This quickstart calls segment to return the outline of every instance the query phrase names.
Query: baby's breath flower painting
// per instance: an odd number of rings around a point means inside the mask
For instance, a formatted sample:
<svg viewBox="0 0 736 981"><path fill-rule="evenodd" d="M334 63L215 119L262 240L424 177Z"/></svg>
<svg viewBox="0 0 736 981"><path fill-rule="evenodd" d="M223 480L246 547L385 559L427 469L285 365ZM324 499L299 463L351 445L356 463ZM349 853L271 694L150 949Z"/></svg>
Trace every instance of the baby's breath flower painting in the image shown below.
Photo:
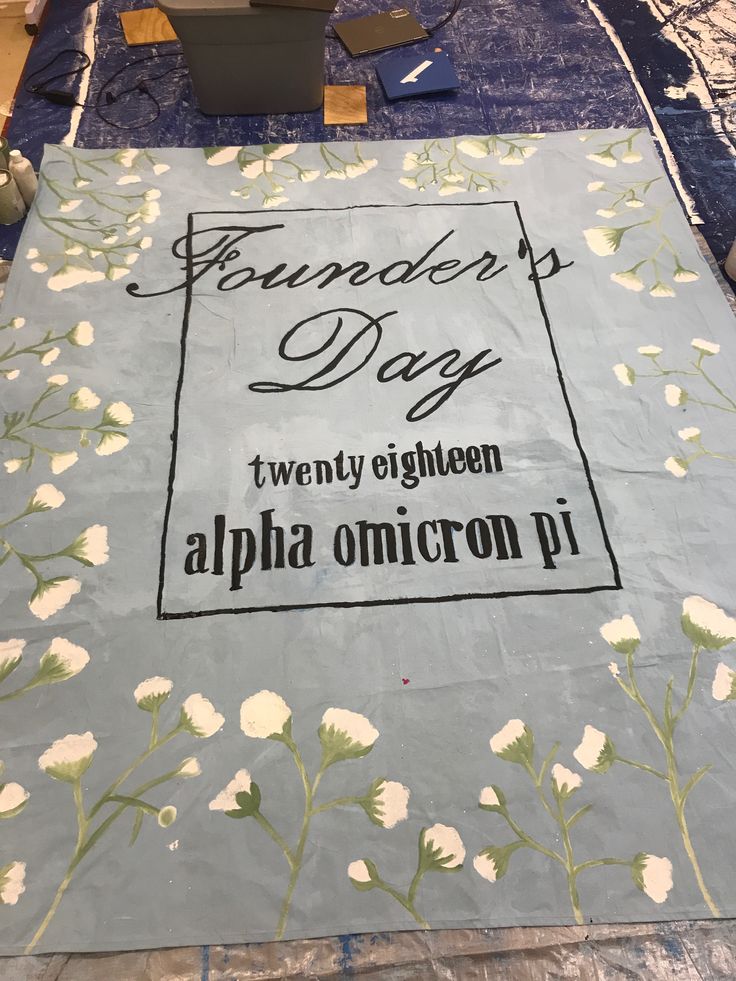
<svg viewBox="0 0 736 981"><path fill-rule="evenodd" d="M538 151L538 143L545 135L533 133L445 140L436 139L427 141L420 150L410 150L404 156L402 166L404 174L398 182L406 188L424 193L428 188L437 189L438 196L445 197L463 194L467 192L482 193L498 190L508 182L501 172L487 167L498 165L505 167L522 165Z"/></svg>
<svg viewBox="0 0 736 981"><path fill-rule="evenodd" d="M369 754L380 734L365 716L347 709L330 708L325 711L317 733L321 751L321 761L313 777L309 773L292 731L292 710L280 694L263 689L244 700L239 714L242 733L253 739L269 739L282 743L292 756L300 779L304 800L301 830L297 841L290 845L262 811L263 798L260 789L247 769L240 769L228 784L209 802L209 809L235 819L253 818L282 852L290 873L274 938L281 939L286 929L293 896L299 879L308 846L312 818L335 808L360 807L373 824L389 829L407 818L410 791L400 783L382 778L375 779L364 793L345 796L319 803L317 797L318 788L325 773L333 764L360 759Z"/></svg>
<svg viewBox="0 0 736 981"><path fill-rule="evenodd" d="M45 276L48 289L57 293L82 285L119 280L128 275L143 251L151 247L153 240L147 229L160 217L160 188L151 184L171 168L146 149L127 149L93 155L81 154L68 147L58 146L60 157L48 165L40 175L40 193L34 205L38 223L49 233L46 246L32 244L26 249L25 258L33 272Z"/></svg>
<svg viewBox="0 0 736 981"><path fill-rule="evenodd" d="M186 698L166 731L160 731L160 713L173 688L173 682L158 676L141 682L135 690L134 697L139 708L150 715L150 731L147 745L112 781L103 793L92 803L85 801L82 779L92 764L98 749L98 742L92 732L71 733L54 741L39 757L38 764L41 771L52 779L70 785L76 817L76 842L64 876L55 892L51 904L26 948L26 953L31 953L43 937L83 861L119 819L133 815L130 844L134 844L145 819L163 829L169 828L177 818L177 808L170 804L155 804L148 798L152 791L173 781L200 776L201 769L196 757L188 757L179 764L131 788L130 784L137 771L169 743L181 735L205 740L221 730L225 720L208 699L198 692Z"/></svg>
<svg viewBox="0 0 736 981"><path fill-rule="evenodd" d="M680 422L684 415L696 414L697 421L706 420L713 413L723 413L727 417L736 414L736 398L728 393L713 376L718 363L710 360L721 353L721 345L710 340L697 337L691 340L689 359L681 358L679 367L668 367L663 363L665 356L663 348L657 345L638 346L637 352L643 360L643 367L620 363L613 366L613 372L622 386L631 388L639 381L653 378L664 380L662 392L666 406L679 411ZM685 425L678 428L677 435L684 445L664 461L664 469L676 478L685 478L696 461L709 460L736 463L736 453L708 446L708 436L703 434L700 425Z"/></svg>
<svg viewBox="0 0 736 981"><path fill-rule="evenodd" d="M430 925L417 909L417 893L423 878L429 871L446 872L459 872L463 867L466 849L456 828L438 823L428 828L423 828L419 833L417 867L408 889L403 891L383 880L374 861L367 859L357 859L349 864L347 872L351 882L356 889L361 892L377 889L387 894L403 907L420 927L428 929Z"/></svg>
<svg viewBox="0 0 736 981"><path fill-rule="evenodd" d="M320 179L345 181L361 177L377 166L378 159L361 153L360 144L356 144L343 156L331 144L319 144L319 159L315 160L313 153L309 153L307 159L298 144L268 144L258 147L211 147L203 149L207 165L214 167L235 163L245 181L242 186L230 192L231 196L246 201L250 201L263 209L276 208L289 201L289 185L307 184Z"/></svg>
<svg viewBox="0 0 736 981"><path fill-rule="evenodd" d="M642 771L664 783L673 808L685 851L704 902L713 916L721 916L721 911L706 883L691 835L685 809L689 796L714 766L709 763L701 766L688 776L681 775L675 740L676 731L692 704L696 691L701 653L720 651L736 643L736 619L712 602L694 594L686 598L682 603L681 630L692 646L689 670L684 694L677 698L674 676L667 681L660 709L651 696L641 690L634 657L642 642L638 627L630 614L606 623L600 629L601 636L616 653L624 656L624 671L616 661L611 662L610 670L615 682L642 714L661 747L664 763L661 767L619 755L610 736L589 725L585 727L583 738L574 755L581 766L593 772L605 773L617 762ZM734 672L721 661L715 670L712 687L713 697L719 701L731 700Z"/></svg>
<svg viewBox="0 0 736 981"><path fill-rule="evenodd" d="M573 829L593 810L593 803L578 805L577 794L583 785L583 777L560 762L553 762L561 746L556 742L538 765L533 731L521 719L511 719L490 740L491 751L500 759L518 765L532 782L542 814L553 827L551 840L541 840L524 828L525 818L512 813L511 805L500 787L494 784L481 789L478 806L483 810L500 816L514 837L506 844L489 844L474 857L473 864L476 872L489 883L495 883L507 873L514 854L527 849L540 853L563 869L575 923L581 924L585 922L578 881L580 874L607 866L622 866L629 869L634 884L657 904L664 903L672 886L672 866L670 860L638 851L632 858L597 857L580 860L575 856ZM605 745L599 748L600 759L605 759Z"/></svg>

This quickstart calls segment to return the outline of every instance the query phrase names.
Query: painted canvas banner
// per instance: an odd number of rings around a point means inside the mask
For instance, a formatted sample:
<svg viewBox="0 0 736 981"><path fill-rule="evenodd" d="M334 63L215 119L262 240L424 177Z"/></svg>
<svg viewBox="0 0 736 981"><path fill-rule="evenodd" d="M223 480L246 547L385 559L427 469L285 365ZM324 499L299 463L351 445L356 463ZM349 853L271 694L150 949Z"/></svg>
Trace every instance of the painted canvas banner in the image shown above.
<svg viewBox="0 0 736 981"><path fill-rule="evenodd" d="M48 147L37 197L0 311L0 535L2 752L0 886L1 952L122 949L414 928L632 921L736 914L731 868L735 768L728 750L735 731L736 551L729 496L736 466L736 337L732 312L701 257L646 132L613 130L385 143L108 151Z"/></svg>

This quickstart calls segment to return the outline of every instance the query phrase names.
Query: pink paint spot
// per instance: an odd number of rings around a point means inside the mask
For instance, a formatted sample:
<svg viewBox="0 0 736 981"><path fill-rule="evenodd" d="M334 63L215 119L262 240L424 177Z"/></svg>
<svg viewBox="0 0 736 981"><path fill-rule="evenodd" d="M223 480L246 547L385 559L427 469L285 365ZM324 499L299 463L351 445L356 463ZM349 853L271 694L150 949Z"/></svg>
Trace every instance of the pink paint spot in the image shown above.
<svg viewBox="0 0 736 981"><path fill-rule="evenodd" d="M410 679L408 678L401 678L403 685L407 685L410 683Z"/></svg>

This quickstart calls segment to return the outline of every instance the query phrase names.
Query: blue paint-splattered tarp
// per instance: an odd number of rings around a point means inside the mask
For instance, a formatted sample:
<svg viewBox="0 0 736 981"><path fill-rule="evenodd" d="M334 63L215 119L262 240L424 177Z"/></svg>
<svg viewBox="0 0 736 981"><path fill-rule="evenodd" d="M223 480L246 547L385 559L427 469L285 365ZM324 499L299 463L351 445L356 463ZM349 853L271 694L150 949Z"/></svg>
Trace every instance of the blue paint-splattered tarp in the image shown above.
<svg viewBox="0 0 736 981"><path fill-rule="evenodd" d="M736 910L729 870L733 772L727 752L734 728L733 529L726 501L736 457L732 314L697 250L646 134L636 129L387 143L287 145L190 150L48 150L40 190L2 306L2 643L5 775L0 810L6 818L0 881L2 951L119 949L403 929L731 916Z"/></svg>

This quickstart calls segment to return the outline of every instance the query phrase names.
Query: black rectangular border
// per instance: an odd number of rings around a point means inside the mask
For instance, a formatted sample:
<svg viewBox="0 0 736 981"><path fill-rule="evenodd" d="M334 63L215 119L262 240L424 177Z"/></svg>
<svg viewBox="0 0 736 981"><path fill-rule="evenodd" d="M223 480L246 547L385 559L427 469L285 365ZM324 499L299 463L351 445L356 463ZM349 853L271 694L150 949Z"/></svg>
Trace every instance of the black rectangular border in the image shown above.
<svg viewBox="0 0 736 981"><path fill-rule="evenodd" d="M171 613L162 610L166 568L166 546L175 479L178 447L179 413L186 363L189 322L192 300L192 277L193 271L192 240L195 216L204 215L264 215L262 210L237 211L233 210L190 212L187 216L186 251L186 296L180 344L181 356L175 396L172 450L162 535L157 611L157 620L176 620L220 615L265 612L274 613L325 608L337 609L451 602L478 599L496 599L519 596L575 595L622 589L619 567L607 531L601 507L568 393L547 310L532 248L517 199L481 202L384 204L353 205L333 208L308 208L286 209L280 213L331 212L386 208L484 207L513 204L530 265L529 279L533 282L574 440L579 453L613 574L613 584L565 589L536 589L454 594L354 601L229 608Z"/></svg>

